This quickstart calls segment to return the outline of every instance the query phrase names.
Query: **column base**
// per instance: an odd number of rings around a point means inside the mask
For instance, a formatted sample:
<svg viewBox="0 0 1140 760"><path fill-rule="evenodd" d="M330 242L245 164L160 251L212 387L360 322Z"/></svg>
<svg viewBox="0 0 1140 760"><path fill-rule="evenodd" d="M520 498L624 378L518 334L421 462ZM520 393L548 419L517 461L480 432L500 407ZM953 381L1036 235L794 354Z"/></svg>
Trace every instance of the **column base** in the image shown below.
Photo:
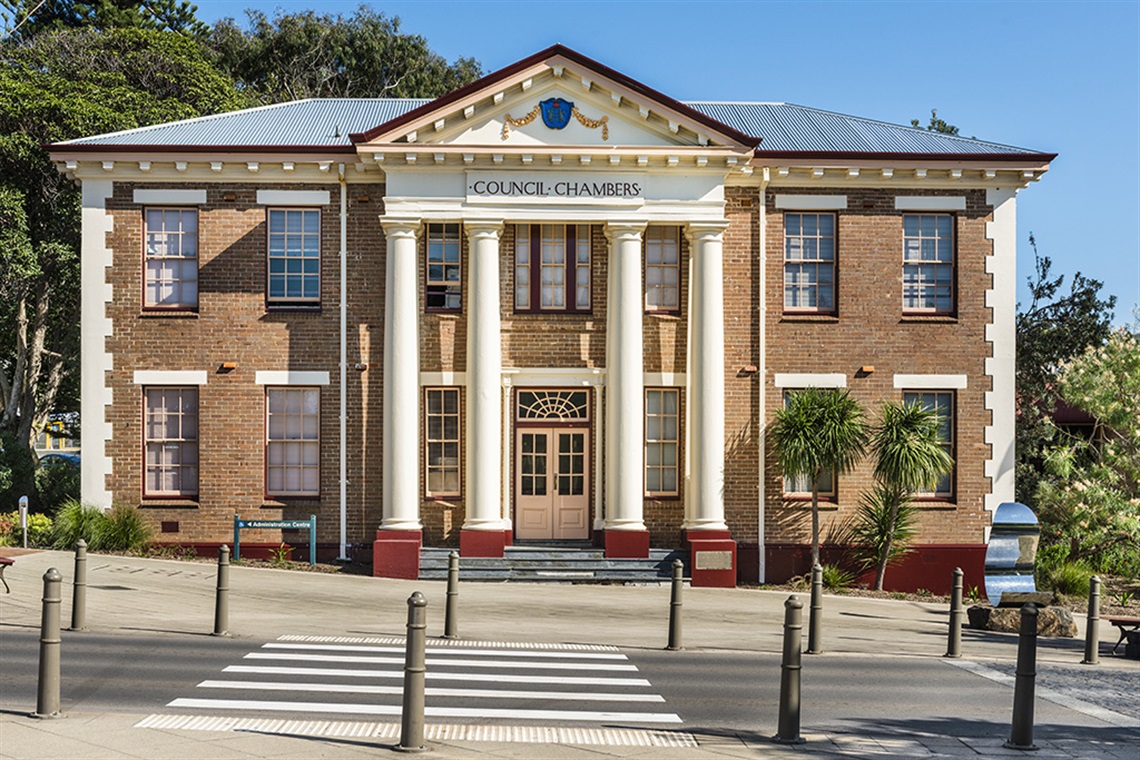
<svg viewBox="0 0 1140 760"><path fill-rule="evenodd" d="M481 557L500 558L504 556L505 547L511 543L510 531L496 530L487 531L462 529L460 533L460 554L464 557Z"/></svg>
<svg viewBox="0 0 1140 760"><path fill-rule="evenodd" d="M737 571L737 545L728 530L707 530L705 531L685 531L685 541L690 553L690 563L691 581L693 587L715 587L732 588L736 587Z"/></svg>
<svg viewBox="0 0 1140 760"><path fill-rule="evenodd" d="M604 530L604 538L605 558L648 558L650 545L649 534L648 530Z"/></svg>
<svg viewBox="0 0 1140 760"><path fill-rule="evenodd" d="M406 530L377 530L376 539L373 544L373 577L379 577L414 580L419 578L420 555L423 539L422 531Z"/></svg>

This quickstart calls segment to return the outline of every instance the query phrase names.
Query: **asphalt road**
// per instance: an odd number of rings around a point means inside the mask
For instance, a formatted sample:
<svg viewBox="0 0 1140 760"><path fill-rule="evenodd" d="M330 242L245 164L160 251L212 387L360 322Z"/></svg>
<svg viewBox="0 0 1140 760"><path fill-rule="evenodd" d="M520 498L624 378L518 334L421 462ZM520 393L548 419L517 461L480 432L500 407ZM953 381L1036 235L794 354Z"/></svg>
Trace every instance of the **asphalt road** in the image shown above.
<svg viewBox="0 0 1140 760"><path fill-rule="evenodd" d="M429 642L429 708L452 711L428 719L475 723L518 723L531 713L545 725L673 728L703 737L770 736L776 727L780 665L776 655L739 652L674 652L634 648L494 651ZM359 719L366 715L398 715L403 654L398 645L301 643L148 633L117 634L63 632L61 703L64 713L209 714L295 718ZM864 736L910 736L1007 737L1013 690L936 658L828 654L803 657L803 731L849 732ZM0 710L27 713L35 706L39 633L27 628L4 626L0 631ZM1137 734L1038 698L1035 728L1040 739L1137 742Z"/></svg>

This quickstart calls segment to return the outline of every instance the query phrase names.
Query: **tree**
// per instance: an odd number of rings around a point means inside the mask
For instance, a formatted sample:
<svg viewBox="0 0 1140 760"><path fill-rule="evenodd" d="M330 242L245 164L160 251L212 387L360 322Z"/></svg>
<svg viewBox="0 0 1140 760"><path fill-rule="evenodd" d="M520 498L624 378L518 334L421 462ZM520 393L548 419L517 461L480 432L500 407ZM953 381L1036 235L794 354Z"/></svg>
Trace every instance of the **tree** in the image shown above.
<svg viewBox="0 0 1140 760"><path fill-rule="evenodd" d="M937 116L937 110L932 108L929 124L924 128L928 131L951 135L958 136L959 132L958 127L950 124ZM911 127L920 128L920 121L917 119L911 119Z"/></svg>
<svg viewBox="0 0 1140 760"><path fill-rule="evenodd" d="M481 68L473 58L459 58L452 65L431 50L423 36L401 33L399 20L361 5L350 18L306 11L287 15L280 12L271 20L260 11L248 11L249 29L243 30L230 18L216 23L208 43L216 53L220 67L232 76L245 93L262 104L318 97L438 97L481 77Z"/></svg>
<svg viewBox="0 0 1140 760"><path fill-rule="evenodd" d="M1016 454L1016 499L1024 503L1031 504L1045 469L1046 450L1053 444L1056 427L1046 423L1057 407L1059 396L1055 380L1058 371L1063 362L1080 354L1088 347L1102 345L1108 337L1116 299L1114 295L1102 300L1099 293L1104 283L1083 276L1079 271L1072 278L1068 293L1063 292L1065 276L1051 277L1052 262L1049 257L1040 255L1034 236L1030 232L1029 239L1035 258L1034 275L1028 278L1030 301L1025 310L1019 303L1016 321L1016 376L1017 422L1015 448Z"/></svg>
<svg viewBox="0 0 1140 760"><path fill-rule="evenodd" d="M79 365L79 195L75 184L58 172L49 159L44 143L240 108L243 101L229 80L211 65L204 50L189 38L173 33L124 28L101 32L87 29L43 32L28 40L0 42L0 245L0 431L5 459L30 459L34 439L53 410L76 408ZM36 492L25 465L12 466L14 489L31 495Z"/></svg>
<svg viewBox="0 0 1140 760"><path fill-rule="evenodd" d="M133 27L158 31L169 31L192 36L202 36L209 33L209 27L196 18L197 6L185 0L93 0L86 2L71 0L0 0L0 13L10 34L17 40L28 40L40 33L73 29L92 29L102 32L114 28Z"/></svg>
<svg viewBox="0 0 1140 760"><path fill-rule="evenodd" d="M1123 551L1125 570L1136 574L1140 569L1136 548L1140 543L1140 341L1126 329L1119 329L1101 346L1089 346L1083 353L1058 367L1056 384L1063 400L1091 415L1095 421L1094 435L1088 438L1056 431L1059 444L1046 451L1047 474L1038 484L1037 503L1044 541L1068 543L1068 561L1092 559L1103 568L1112 563L1114 554Z"/></svg>
<svg viewBox="0 0 1140 760"><path fill-rule="evenodd" d="M909 510L915 491L934 488L942 477L951 471L954 463L941 444L939 436L939 423L935 413L916 404L902 405L886 401L871 434L871 449L876 461L874 472L877 485L873 492L864 495L861 502L856 531L871 549L870 555L876 566L875 590L882 590L887 567L891 560L901 554L899 545L900 533L906 533L913 518Z"/></svg>
<svg viewBox="0 0 1140 760"><path fill-rule="evenodd" d="M780 470L786 477L809 477L812 485L812 564L819 564L819 478L826 470L838 475L849 473L865 453L868 433L863 410L847 390L810 388L789 393L784 408L777 411L768 432Z"/></svg>

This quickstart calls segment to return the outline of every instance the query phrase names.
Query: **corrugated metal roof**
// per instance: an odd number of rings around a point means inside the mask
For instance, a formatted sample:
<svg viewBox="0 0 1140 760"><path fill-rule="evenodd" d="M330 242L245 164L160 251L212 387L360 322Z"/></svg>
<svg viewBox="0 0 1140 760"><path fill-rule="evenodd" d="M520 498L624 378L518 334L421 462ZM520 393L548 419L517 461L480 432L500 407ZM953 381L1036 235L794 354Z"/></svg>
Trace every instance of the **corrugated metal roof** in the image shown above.
<svg viewBox="0 0 1140 760"><path fill-rule="evenodd" d="M762 138L760 151L829 151L911 153L1012 154L1037 152L1007 145L932 132L920 128L898 125L787 103L742 103L688 102L689 106L733 128Z"/></svg>
<svg viewBox="0 0 1140 760"><path fill-rule="evenodd" d="M340 98L303 100L72 140L57 145L208 146L350 146L349 135L369 130L430 101L423 99L369 99ZM760 151L825 151L891 153L1001 154L1037 153L1026 149L948 135L786 103L744 103L699 101L685 104L738 131L763 138Z"/></svg>

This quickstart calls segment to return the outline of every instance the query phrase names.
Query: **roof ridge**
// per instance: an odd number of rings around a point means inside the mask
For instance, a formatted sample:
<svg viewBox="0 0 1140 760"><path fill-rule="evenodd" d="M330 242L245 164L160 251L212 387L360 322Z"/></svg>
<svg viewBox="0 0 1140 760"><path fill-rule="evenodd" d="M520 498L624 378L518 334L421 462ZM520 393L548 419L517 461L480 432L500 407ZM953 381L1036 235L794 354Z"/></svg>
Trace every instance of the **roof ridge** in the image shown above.
<svg viewBox="0 0 1140 760"><path fill-rule="evenodd" d="M276 103L195 117L165 122L106 133L75 138L55 143L59 145L77 144L82 141L98 138L117 136L135 133L144 133L148 131L172 125L207 121L219 118L297 104L312 101L313 97L298 100Z"/></svg>

